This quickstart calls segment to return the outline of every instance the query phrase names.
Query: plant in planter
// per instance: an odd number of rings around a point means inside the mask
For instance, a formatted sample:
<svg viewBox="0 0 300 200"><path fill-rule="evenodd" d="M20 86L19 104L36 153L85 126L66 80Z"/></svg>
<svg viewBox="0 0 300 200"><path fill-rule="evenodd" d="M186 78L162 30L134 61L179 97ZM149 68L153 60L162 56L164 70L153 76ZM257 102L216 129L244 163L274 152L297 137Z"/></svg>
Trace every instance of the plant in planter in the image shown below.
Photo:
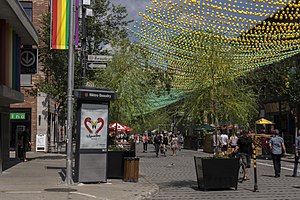
<svg viewBox="0 0 300 200"><path fill-rule="evenodd" d="M237 190L238 182L239 162L239 158L209 157L195 157L194 158L198 185L199 189L207 190L208 189L224 189L233 187Z"/></svg>
<svg viewBox="0 0 300 200"><path fill-rule="evenodd" d="M218 127L220 121L231 121L246 126L253 116L257 114L256 96L250 86L246 85L242 77L237 70L241 66L238 66L234 50L224 44L221 45L219 40L207 34L208 39L204 49L200 48L198 53L195 53L193 65L198 76L194 76L192 88L186 96L184 103L190 118L209 124L213 124ZM239 165L239 159L235 158L226 158L218 156L219 152L219 144L215 152L217 157L206 158L194 157L198 184L200 189L212 189L229 188L233 187L237 189ZM211 137L214 136L217 138L217 130L208 138L207 145L212 145Z"/></svg>
<svg viewBox="0 0 300 200"><path fill-rule="evenodd" d="M127 157L135 157L135 151L133 146L131 145L135 143L133 142L127 138L126 139L127 142L123 141L123 142L118 141L114 136L114 134L110 134L111 140L110 144L111 143L108 147L107 160L107 177L110 178L117 178L122 179L124 174L124 158Z"/></svg>

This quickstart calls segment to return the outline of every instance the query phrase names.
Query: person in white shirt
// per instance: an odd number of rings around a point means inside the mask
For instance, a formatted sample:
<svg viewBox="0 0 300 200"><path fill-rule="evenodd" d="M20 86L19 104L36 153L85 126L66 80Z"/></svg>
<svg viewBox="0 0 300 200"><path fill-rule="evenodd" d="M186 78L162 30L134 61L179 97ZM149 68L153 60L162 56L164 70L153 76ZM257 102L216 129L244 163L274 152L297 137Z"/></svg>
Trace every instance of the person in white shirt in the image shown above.
<svg viewBox="0 0 300 200"><path fill-rule="evenodd" d="M231 148L231 152L234 152L236 150L237 146L237 144L238 138L234 132L233 133L229 139L229 144Z"/></svg>
<svg viewBox="0 0 300 200"><path fill-rule="evenodd" d="M223 131L220 137L221 151L224 156L226 152L227 152L228 148L228 135L225 133Z"/></svg>

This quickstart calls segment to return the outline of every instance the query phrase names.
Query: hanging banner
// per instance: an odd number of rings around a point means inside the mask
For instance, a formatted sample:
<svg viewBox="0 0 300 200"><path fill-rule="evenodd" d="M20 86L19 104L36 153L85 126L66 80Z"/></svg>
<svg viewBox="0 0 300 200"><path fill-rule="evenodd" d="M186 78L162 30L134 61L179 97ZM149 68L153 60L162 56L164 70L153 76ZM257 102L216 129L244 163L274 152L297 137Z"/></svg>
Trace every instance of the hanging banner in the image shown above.
<svg viewBox="0 0 300 200"><path fill-rule="evenodd" d="M106 150L107 146L108 116L108 105L90 104L82 104L81 113L81 122L80 127L81 125L80 144L80 149L102 149Z"/></svg>
<svg viewBox="0 0 300 200"><path fill-rule="evenodd" d="M69 28L70 8L70 0L52 0L51 3L51 27L50 44L50 48L53 49L57 49L64 50L68 49L69 39Z"/></svg>

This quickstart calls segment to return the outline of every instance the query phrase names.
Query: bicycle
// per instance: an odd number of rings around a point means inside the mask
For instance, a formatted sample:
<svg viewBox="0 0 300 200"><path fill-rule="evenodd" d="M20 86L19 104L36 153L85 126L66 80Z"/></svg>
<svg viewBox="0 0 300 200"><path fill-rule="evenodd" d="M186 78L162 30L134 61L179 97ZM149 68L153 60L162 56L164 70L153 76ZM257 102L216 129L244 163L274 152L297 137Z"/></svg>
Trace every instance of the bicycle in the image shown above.
<svg viewBox="0 0 300 200"><path fill-rule="evenodd" d="M231 157L239 158L239 167L238 178L238 182L241 183L245 180L246 180L246 166L247 160L246 160L247 158L245 153L236 152L232 152L234 153L231 153Z"/></svg>

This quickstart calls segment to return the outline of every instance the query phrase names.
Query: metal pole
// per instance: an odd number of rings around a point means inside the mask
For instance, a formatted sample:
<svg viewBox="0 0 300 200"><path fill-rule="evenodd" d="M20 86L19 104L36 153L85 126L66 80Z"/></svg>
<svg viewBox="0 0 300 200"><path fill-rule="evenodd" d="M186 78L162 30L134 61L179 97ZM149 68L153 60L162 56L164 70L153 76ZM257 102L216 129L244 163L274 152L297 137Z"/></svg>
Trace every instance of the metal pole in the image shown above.
<svg viewBox="0 0 300 200"><path fill-rule="evenodd" d="M256 149L254 149L253 152L253 159L254 173L254 192L258 191L257 178L257 169L256 154Z"/></svg>
<svg viewBox="0 0 300 200"><path fill-rule="evenodd" d="M82 60L81 58L82 74L82 85L85 86L86 84L86 21L85 17L86 13L86 9L84 5L83 4L83 0L81 1L82 11L82 33L81 44L82 44L81 48L81 52Z"/></svg>
<svg viewBox="0 0 300 200"><path fill-rule="evenodd" d="M67 147L66 172L66 176L65 183L69 185L73 184L72 173L72 136L73 116L73 107L72 96L73 90L74 68L73 63L74 65L74 43L73 39L74 35L73 32L74 32L73 28L74 14L74 0L70 0L70 6L69 33L69 50L68 55L69 53L68 64L68 80L67 101L67 109L68 107L67 114L67 141L66 139Z"/></svg>

